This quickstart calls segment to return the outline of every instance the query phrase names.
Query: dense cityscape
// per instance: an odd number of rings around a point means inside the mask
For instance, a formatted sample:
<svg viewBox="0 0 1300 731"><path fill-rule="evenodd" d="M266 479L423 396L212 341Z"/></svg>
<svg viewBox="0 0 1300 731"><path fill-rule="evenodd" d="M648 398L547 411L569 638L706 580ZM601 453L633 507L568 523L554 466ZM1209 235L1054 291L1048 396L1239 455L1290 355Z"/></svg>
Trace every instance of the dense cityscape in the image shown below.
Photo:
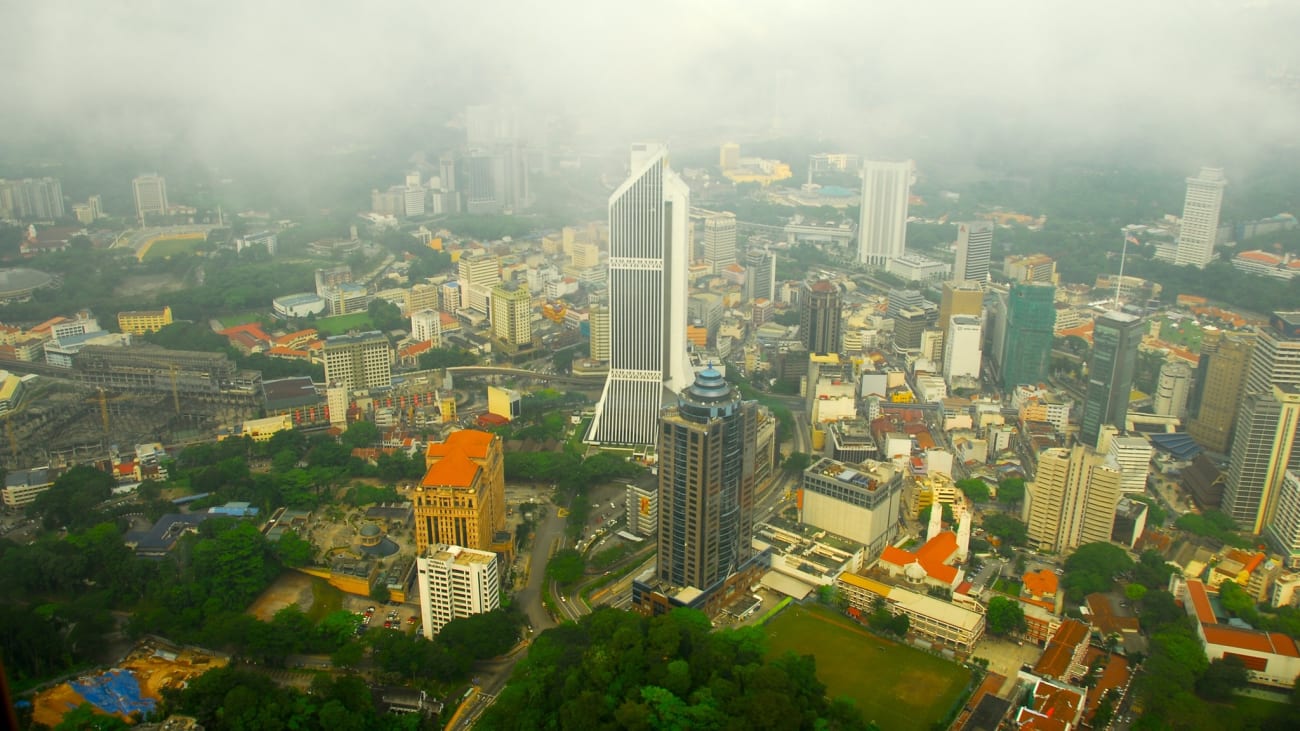
<svg viewBox="0 0 1300 731"><path fill-rule="evenodd" d="M528 86L561 62L500 56L433 74L397 105L329 63L337 94L299 94L300 135L257 128L285 99L251 115L263 70L302 68L284 57L231 72L239 92L173 88L144 114L101 98L83 124L39 122L62 105L13 82L2 90L30 104L0 148L0 675L6 729L78 729L1017 729L1287 729L1300 727L1300 224L1300 154L1293 145L1300 80L1283 59L1243 52L1220 128L1177 124L1177 104L1111 130L1103 121L1131 98L1078 81L1094 73L1118 89L1154 80L1155 51L1135 51L1134 80L1109 66L1055 68L1096 105L1094 129L1007 99L1005 119L979 109L950 129L940 106L906 109L892 83L984 73L916 63L915 77L880 74L858 128L842 99L824 102L828 81L798 60L754 60L755 81L724 75L718 56L704 56L692 119L653 111L662 91L620 109ZM171 37L119 10L105 21L111 48ZM1265 30L1274 7L1206 9L1209 20ZM346 60L391 46L362 23ZM59 10L26 15L19 25L43 39ZM1023 83L1030 72L991 49L987 61ZM767 21L732 28L747 43L770 40ZM965 47L939 23L932 47ZM323 11L319 28L354 29ZM244 114L213 123L232 101ZM610 82L588 76L590 99ZM682 50L699 41L673 30Z"/></svg>

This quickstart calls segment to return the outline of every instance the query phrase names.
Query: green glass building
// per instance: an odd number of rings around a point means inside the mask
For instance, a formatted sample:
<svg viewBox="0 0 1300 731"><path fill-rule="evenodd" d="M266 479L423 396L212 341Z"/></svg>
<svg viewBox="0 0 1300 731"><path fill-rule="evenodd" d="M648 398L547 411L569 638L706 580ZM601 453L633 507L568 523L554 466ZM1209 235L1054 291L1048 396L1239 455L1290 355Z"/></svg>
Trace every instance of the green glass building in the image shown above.
<svg viewBox="0 0 1300 731"><path fill-rule="evenodd" d="M1055 287L1049 284L1015 283L1010 288L1007 299L1006 324L1001 363L1002 386L1005 391L1010 391L1020 384L1035 384L1044 382L1047 376L1053 342L1056 310L1054 304Z"/></svg>

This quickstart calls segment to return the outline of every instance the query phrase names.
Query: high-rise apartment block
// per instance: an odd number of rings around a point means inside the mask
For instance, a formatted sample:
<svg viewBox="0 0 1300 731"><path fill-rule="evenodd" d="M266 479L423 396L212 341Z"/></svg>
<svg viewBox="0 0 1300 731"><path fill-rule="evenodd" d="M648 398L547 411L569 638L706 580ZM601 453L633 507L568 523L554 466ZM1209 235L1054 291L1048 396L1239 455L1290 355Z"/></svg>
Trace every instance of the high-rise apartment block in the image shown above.
<svg viewBox="0 0 1300 731"><path fill-rule="evenodd" d="M994 227L992 221L977 221L958 224L958 237L956 247L956 256L952 279L958 281L970 281L982 284L989 280L989 275Z"/></svg>
<svg viewBox="0 0 1300 731"><path fill-rule="evenodd" d="M1210 452L1225 454L1229 452L1236 419L1255 341L1255 333L1228 333L1215 329L1205 329L1196 389L1199 394L1196 416L1188 423L1188 434L1199 444Z"/></svg>
<svg viewBox="0 0 1300 731"><path fill-rule="evenodd" d="M418 584L424 637L431 640L449 621L489 612L500 607L501 587L497 554L453 545L437 544L431 546L417 557Z"/></svg>
<svg viewBox="0 0 1300 731"><path fill-rule="evenodd" d="M532 346L531 299L527 285L523 285L513 282L504 282L494 289L492 295L492 332L495 340L511 353L527 349Z"/></svg>
<svg viewBox="0 0 1300 731"><path fill-rule="evenodd" d="M1300 568L1300 473L1293 470L1287 470L1278 489L1277 506L1271 521L1265 527L1265 534L1272 548L1280 553L1287 568L1294 569Z"/></svg>
<svg viewBox="0 0 1300 731"><path fill-rule="evenodd" d="M711 273L718 274L726 267L736 262L736 216L728 211L721 213L712 213L706 216L703 223L703 257Z"/></svg>
<svg viewBox="0 0 1300 731"><path fill-rule="evenodd" d="M51 177L33 179L9 180L0 179L0 218L26 220L58 220L66 215L65 203L60 180ZM98 211L99 216L95 215L99 200L99 196L92 196L87 206L87 214L91 220L97 217L102 217L102 210Z"/></svg>
<svg viewBox="0 0 1300 731"><path fill-rule="evenodd" d="M591 305L588 317L588 324L590 329L589 356L592 360L606 362L610 361L610 314L608 306L602 303Z"/></svg>
<svg viewBox="0 0 1300 731"><path fill-rule="evenodd" d="M1053 341L1056 312L1054 301L1055 287L1049 284L1012 283L1006 298L1005 325L999 362L1003 389L1009 391L1022 384L1035 385L1046 381Z"/></svg>
<svg viewBox="0 0 1300 731"><path fill-rule="evenodd" d="M1188 178L1183 215L1181 221L1176 253L1175 264L1204 268L1213 258L1224 190L1226 183L1222 169L1204 167L1196 178Z"/></svg>
<svg viewBox="0 0 1300 731"><path fill-rule="evenodd" d="M610 373L586 439L595 443L649 445L656 441L658 416L665 390L676 393L689 386L691 374L686 345L689 250L689 187L668 165L667 150L663 145L641 143L631 147L631 176L614 192L609 201L609 247Z"/></svg>
<svg viewBox="0 0 1300 731"><path fill-rule="evenodd" d="M430 342L435 347L441 347L441 314L437 309L427 308L412 313L410 317L411 329L411 339L417 343Z"/></svg>
<svg viewBox="0 0 1300 731"><path fill-rule="evenodd" d="M859 248L859 262L882 268L904 253L909 200L913 174L913 165L910 160L901 162L865 161L862 171L862 201L858 234Z"/></svg>
<svg viewBox="0 0 1300 731"><path fill-rule="evenodd" d="M841 346L841 297L839 288L831 282L824 279L805 283L800 298L800 336L807 352L815 354L839 353Z"/></svg>
<svg viewBox="0 0 1300 731"><path fill-rule="evenodd" d="M1126 430L1127 415L1143 326L1142 320L1137 316L1117 311L1109 311L1094 320L1093 346L1088 362L1088 380L1083 409L1079 439L1085 444L1097 447L1101 428L1105 424L1111 424L1121 432Z"/></svg>
<svg viewBox="0 0 1300 731"><path fill-rule="evenodd" d="M476 430L462 430L451 433L443 442L430 444L426 451L426 473L413 492L415 531L417 553L424 553L430 546L445 543L481 550L510 551L511 537L505 531L505 484L502 442L500 436Z"/></svg>
<svg viewBox="0 0 1300 731"><path fill-rule="evenodd" d="M718 371L710 367L700 371L693 385L683 391L678 406L665 409L659 421L658 542L656 577L671 586L710 590L738 571L751 554L754 492L754 451L756 440L756 404L742 401Z"/></svg>
<svg viewBox="0 0 1300 731"><path fill-rule="evenodd" d="M1042 551L1065 552L1087 543L1110 541L1116 506L1120 498L1122 475L1117 464L1084 445L1076 444L1072 449L1052 448L1040 452L1035 478L1027 483L1021 518L1026 524L1030 544Z"/></svg>
<svg viewBox="0 0 1300 731"><path fill-rule="evenodd" d="M156 173L148 173L135 177L132 182L138 220L143 224L148 222L150 216L166 216L169 208L165 179Z"/></svg>
<svg viewBox="0 0 1300 731"><path fill-rule="evenodd" d="M378 330L327 337L323 346L323 354L325 362L325 379L327 384L336 384L348 392L388 387L392 385L391 371L392 361L392 352L386 335Z"/></svg>

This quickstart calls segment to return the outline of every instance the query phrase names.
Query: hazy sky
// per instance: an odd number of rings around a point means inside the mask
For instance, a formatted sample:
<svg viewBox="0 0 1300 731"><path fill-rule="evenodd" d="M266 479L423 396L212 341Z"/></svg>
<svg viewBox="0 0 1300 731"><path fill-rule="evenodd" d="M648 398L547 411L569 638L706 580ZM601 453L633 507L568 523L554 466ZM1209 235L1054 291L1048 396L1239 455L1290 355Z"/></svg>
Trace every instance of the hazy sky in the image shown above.
<svg viewBox="0 0 1300 731"><path fill-rule="evenodd" d="M7 142L69 130L98 143L169 135L208 150L253 151L300 142L359 140L394 129L436 128L465 103L503 99L570 120L605 143L636 138L685 139L702 144L719 136L760 139L778 124L783 132L820 134L850 150L899 155L911 144L977 144L982 140L1085 145L1116 140L1167 148L1171 154L1196 158L1209 148L1291 139L1300 125L1296 93L1268 84L1269 73L1295 65L1296 3L1195 0L1172 2L939 1L761 2L746 0L661 0L654 2L370 2L254 0L101 3L83 2L19 3L6 8L0 38L6 50L0 82Z"/></svg>

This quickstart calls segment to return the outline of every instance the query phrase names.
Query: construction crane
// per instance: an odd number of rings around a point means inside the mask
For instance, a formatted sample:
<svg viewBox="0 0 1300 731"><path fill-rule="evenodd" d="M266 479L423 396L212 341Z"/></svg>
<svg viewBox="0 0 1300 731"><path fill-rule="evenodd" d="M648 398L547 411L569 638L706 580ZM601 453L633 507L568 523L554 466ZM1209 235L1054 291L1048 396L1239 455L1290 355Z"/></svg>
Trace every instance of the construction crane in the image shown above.
<svg viewBox="0 0 1300 731"><path fill-rule="evenodd" d="M98 388L98 397L104 434L107 436L110 431L108 403L105 389L102 386Z"/></svg>

